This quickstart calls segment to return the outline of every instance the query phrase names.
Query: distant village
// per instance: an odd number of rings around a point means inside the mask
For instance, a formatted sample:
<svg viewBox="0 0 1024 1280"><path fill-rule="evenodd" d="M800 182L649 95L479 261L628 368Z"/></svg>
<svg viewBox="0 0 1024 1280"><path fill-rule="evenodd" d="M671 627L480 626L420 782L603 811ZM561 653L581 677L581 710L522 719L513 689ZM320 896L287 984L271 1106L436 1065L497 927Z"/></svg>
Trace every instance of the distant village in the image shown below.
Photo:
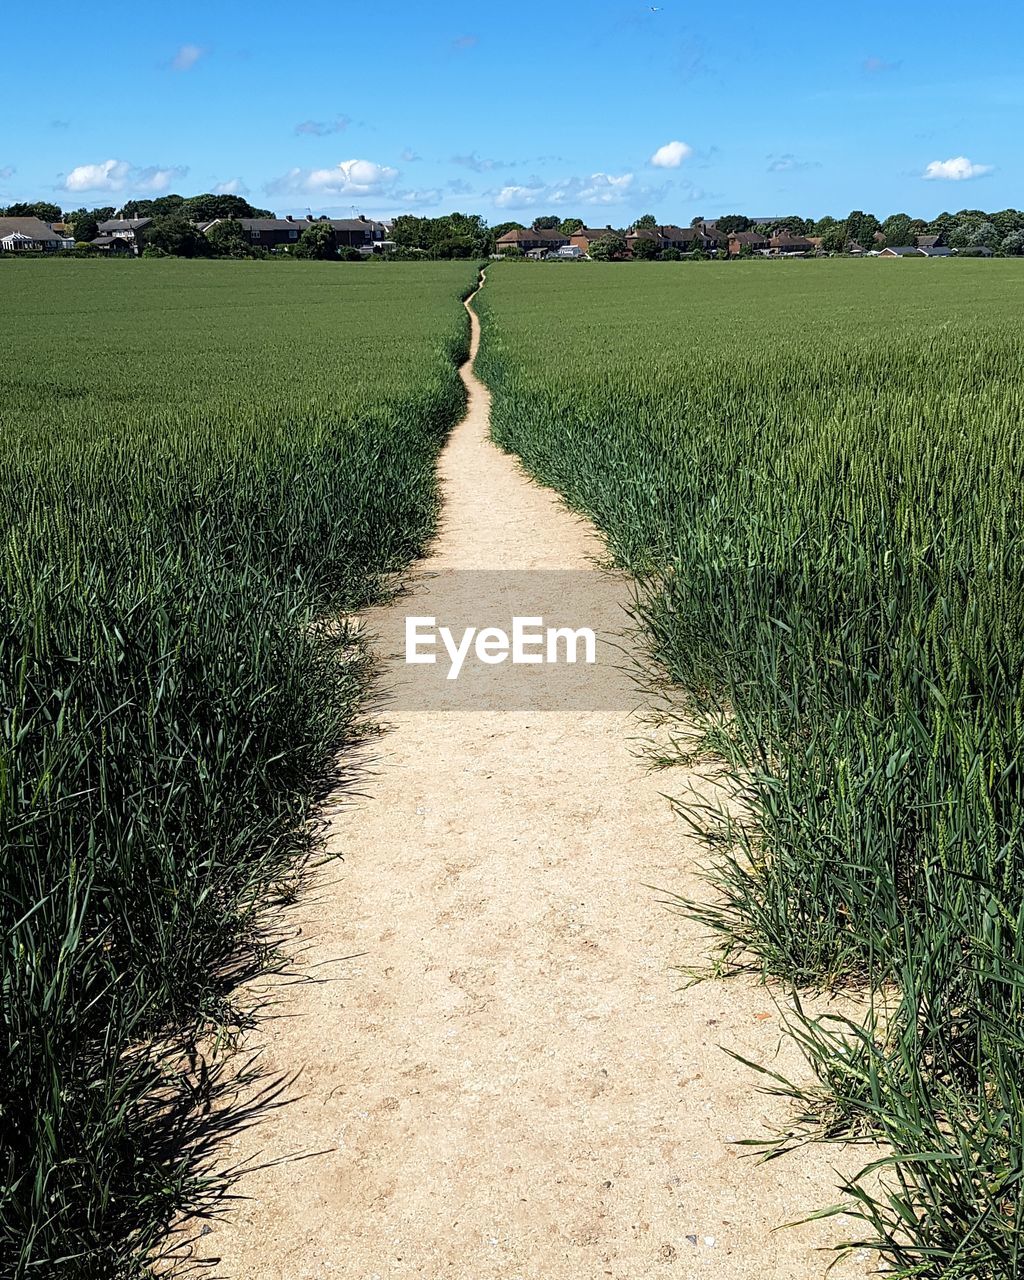
<svg viewBox="0 0 1024 1280"><path fill-rule="evenodd" d="M627 256L637 258L667 258L702 255L706 257L725 256L800 257L823 256L833 251L824 248L825 237L806 236L762 222L755 230L721 230L714 220L701 220L687 227L672 225L635 226L625 232L582 226L569 234L557 228L510 229L495 240L495 257L522 255L537 260L580 258L598 256ZM866 248L856 241L848 241L842 251L853 256L872 255L896 257L912 256L947 257L954 251L944 244L942 234L917 234L910 245L889 246L880 231L874 248Z"/></svg>
<svg viewBox="0 0 1024 1280"><path fill-rule="evenodd" d="M148 230L156 222L152 216L107 218L97 223L97 235L86 242L76 241L72 226L62 221L45 222L37 217L0 217L0 250L7 252L35 252L73 251L86 245L97 253L138 256L146 247ZM313 224L328 231L335 249L350 248L364 254L381 253L395 247L388 239L389 223L360 217L347 219L314 218L310 215L304 218L288 217L219 218L198 220L192 224L198 232L206 236L219 224L229 221L237 223L253 248L274 251L296 245L304 231Z"/></svg>
<svg viewBox="0 0 1024 1280"><path fill-rule="evenodd" d="M454 213L437 217L402 215L392 220L366 217L280 216L252 207L240 197L205 195L191 197L171 196L128 202L120 209L63 211L45 202L15 205L0 211L0 255L51 254L118 257L261 257L280 254L323 259L494 257L541 261L750 258L805 258L841 255L891 258L1024 255L1024 213L1011 209L989 214L977 209L943 214L929 222L897 213L882 221L857 211L843 219L757 218L735 215L714 219L694 218L689 226L659 223L648 213L626 228L587 226L580 218L537 217L531 226L509 221L490 228L480 215Z"/></svg>

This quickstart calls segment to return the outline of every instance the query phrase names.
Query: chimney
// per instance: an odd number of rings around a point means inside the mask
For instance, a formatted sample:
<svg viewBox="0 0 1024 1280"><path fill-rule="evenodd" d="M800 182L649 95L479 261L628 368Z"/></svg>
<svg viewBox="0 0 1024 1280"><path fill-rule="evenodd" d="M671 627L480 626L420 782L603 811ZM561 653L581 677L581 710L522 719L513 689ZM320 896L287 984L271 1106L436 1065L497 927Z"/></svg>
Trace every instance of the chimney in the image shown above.
<svg viewBox="0 0 1024 1280"><path fill-rule="evenodd" d="M307 214L304 220L308 223L312 223L314 220L313 214Z"/></svg>
<svg viewBox="0 0 1024 1280"><path fill-rule="evenodd" d="M294 215L286 215L286 221L290 222L294 222L295 220L293 216Z"/></svg>

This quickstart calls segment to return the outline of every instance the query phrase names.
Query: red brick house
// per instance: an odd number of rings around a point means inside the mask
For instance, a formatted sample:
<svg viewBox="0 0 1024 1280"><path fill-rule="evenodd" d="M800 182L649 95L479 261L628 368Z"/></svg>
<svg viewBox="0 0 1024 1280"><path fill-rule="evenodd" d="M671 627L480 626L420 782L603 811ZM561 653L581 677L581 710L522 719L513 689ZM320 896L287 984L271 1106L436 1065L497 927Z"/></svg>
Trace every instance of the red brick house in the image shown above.
<svg viewBox="0 0 1024 1280"><path fill-rule="evenodd" d="M557 228L539 230L518 228L507 231L495 241L495 246L498 253L510 250L517 250L523 254L536 250L547 250L554 251L570 242L570 238L562 234Z"/></svg>
<svg viewBox="0 0 1024 1280"><path fill-rule="evenodd" d="M771 237L770 242L770 253L774 256L794 256L808 253L813 251L813 245L807 237L786 232L782 232Z"/></svg>
<svg viewBox="0 0 1024 1280"><path fill-rule="evenodd" d="M745 250L757 254L764 254L770 247L768 238L757 231L743 231L730 234L728 240L728 250L731 256L737 257Z"/></svg>
<svg viewBox="0 0 1024 1280"><path fill-rule="evenodd" d="M659 250L672 249L687 253L699 250L708 253L718 251L728 241L725 236L704 224L684 228L670 224L646 228L635 228L626 235L627 245L631 246L639 239L654 239Z"/></svg>

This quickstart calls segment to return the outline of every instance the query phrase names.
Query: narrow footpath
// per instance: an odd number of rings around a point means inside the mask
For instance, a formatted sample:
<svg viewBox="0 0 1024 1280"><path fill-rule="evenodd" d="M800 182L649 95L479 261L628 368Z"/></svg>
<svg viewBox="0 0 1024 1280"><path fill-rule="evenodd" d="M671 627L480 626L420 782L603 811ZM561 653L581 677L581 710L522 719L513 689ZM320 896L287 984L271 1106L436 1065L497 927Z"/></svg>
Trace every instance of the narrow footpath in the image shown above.
<svg viewBox="0 0 1024 1280"><path fill-rule="evenodd" d="M751 978L686 987L675 966L695 958L693 928L661 906L651 886L701 893L692 865L701 854L661 793L685 789L681 772L649 774L635 756L639 728L623 710L499 711L406 707L401 682L381 713L388 724L359 797L343 792L331 802L328 848L343 859L325 864L293 916L304 946L300 967L325 981L271 980L272 1015L254 1033L270 1072L298 1072L290 1105L272 1111L232 1144L225 1163L272 1162L247 1174L194 1253L225 1280L581 1280L709 1277L820 1280L833 1257L827 1247L854 1226L841 1220L773 1230L835 1199L835 1148L809 1148L764 1166L734 1143L785 1123L786 1106L757 1093L755 1075L726 1056L720 1045L788 1070L800 1069L766 990ZM470 406L439 461L444 505L441 532L415 579L453 569L588 569L604 551L597 534L488 440L490 396L471 369L462 369ZM394 661L402 619L421 610L412 595L369 617L385 663ZM833 1269L833 1278L871 1275L870 1261L860 1254ZM469 303L476 356L480 326Z"/></svg>

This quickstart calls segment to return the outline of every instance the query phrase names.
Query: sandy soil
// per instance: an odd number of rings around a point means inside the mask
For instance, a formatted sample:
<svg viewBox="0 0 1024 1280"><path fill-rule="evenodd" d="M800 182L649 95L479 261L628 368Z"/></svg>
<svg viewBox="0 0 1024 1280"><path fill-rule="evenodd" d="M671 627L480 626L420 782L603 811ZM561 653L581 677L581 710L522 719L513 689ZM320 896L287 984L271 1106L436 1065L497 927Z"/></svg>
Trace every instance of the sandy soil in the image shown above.
<svg viewBox="0 0 1024 1280"><path fill-rule="evenodd" d="M331 809L329 847L344 860L328 864L295 915L304 939L303 968L333 980L280 985L271 992L278 1015L258 1028L269 1070L300 1072L291 1101L237 1141L230 1157L243 1162L319 1151L318 1157L277 1162L242 1177L238 1200L198 1243L197 1253L229 1280L406 1280L577 1280L663 1277L821 1278L843 1222L772 1230L833 1198L835 1149L810 1149L761 1166L732 1143L785 1120L785 1107L756 1093L754 1078L719 1047L794 1069L769 994L752 979L685 987L674 966L695 954L691 927L661 907L649 884L698 893L691 863L698 855L661 791L682 791L686 778L644 772L635 757L636 726L622 710L510 711L406 708L401 683L385 711L389 725L362 798L340 795ZM489 395L467 368L470 407L441 458L444 526L424 569L586 569L602 551L597 535L488 442ZM400 620L415 608L403 600L374 618L385 662L395 653ZM866 1258L853 1256L831 1274L844 1277L870 1274Z"/></svg>

